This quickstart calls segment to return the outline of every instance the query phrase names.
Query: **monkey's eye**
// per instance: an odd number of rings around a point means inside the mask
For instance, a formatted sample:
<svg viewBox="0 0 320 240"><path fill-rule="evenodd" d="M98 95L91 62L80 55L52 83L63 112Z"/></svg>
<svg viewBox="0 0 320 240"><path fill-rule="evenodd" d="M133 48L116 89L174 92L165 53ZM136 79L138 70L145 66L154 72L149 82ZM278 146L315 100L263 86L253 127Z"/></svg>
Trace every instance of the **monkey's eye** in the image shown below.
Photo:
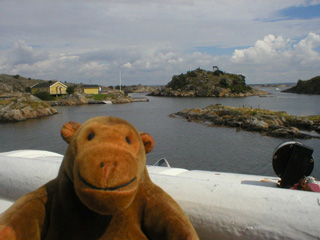
<svg viewBox="0 0 320 240"><path fill-rule="evenodd" d="M131 144L131 141L129 137L127 135L126 140L126 142L129 144Z"/></svg>
<svg viewBox="0 0 320 240"><path fill-rule="evenodd" d="M95 136L94 132L90 132L87 137L87 138L90 142Z"/></svg>

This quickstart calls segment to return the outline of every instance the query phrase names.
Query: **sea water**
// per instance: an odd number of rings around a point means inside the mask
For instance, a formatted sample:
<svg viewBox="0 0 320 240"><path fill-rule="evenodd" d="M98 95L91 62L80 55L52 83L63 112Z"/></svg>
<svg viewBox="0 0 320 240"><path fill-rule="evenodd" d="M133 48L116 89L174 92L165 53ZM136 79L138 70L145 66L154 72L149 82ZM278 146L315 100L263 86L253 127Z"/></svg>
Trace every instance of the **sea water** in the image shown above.
<svg viewBox="0 0 320 240"><path fill-rule="evenodd" d="M147 155L147 164L154 164L159 158L166 158L172 167L191 169L275 176L272 166L272 157L274 149L283 142L292 140L265 136L258 133L244 131L226 127L209 127L204 124L189 122L183 119L169 117L170 114L188 108L200 108L217 103L225 105L238 107L242 106L281 111L285 111L290 114L302 116L307 115L320 115L320 95L303 95L288 93L283 93L272 88L263 88L272 94L265 97L227 98L181 98L151 97L138 94L134 96L149 98L149 102L142 102L126 104L104 105L94 105L55 107L60 113L52 116L15 123L0 124L0 152L22 149L35 149L52 151L64 154L68 145L61 139L60 130L64 123L70 121L84 122L88 119L97 116L114 116L126 119L134 125L140 132L147 132L152 135L155 141L155 146L153 151ZM314 149L313 155L315 162L313 176L320 179L320 139L307 139L309 140L294 139Z"/></svg>

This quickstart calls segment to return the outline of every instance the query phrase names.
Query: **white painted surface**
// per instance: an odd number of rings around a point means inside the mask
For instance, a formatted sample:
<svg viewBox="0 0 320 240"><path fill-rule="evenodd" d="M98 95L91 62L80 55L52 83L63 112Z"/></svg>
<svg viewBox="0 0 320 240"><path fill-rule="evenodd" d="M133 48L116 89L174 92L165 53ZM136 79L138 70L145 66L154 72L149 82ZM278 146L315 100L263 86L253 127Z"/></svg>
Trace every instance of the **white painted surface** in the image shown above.
<svg viewBox="0 0 320 240"><path fill-rule="evenodd" d="M249 175L203 171L189 171L185 169L148 166L148 170L153 181L171 195L180 205L189 217L196 229L201 239L320 239L319 221L320 209L320 194L318 193L281 189L277 188L276 184L279 179L275 177L269 177ZM43 151L23 150L0 154L0 212L4 211L14 201L20 196L37 188L56 177L63 156Z"/></svg>
<svg viewBox="0 0 320 240"><path fill-rule="evenodd" d="M20 150L4 153L0 153L0 199L6 199L4 200L14 201L23 195L34 190L56 177L63 157L63 155L45 151L31 150ZM3 204L0 201L0 213L4 210Z"/></svg>

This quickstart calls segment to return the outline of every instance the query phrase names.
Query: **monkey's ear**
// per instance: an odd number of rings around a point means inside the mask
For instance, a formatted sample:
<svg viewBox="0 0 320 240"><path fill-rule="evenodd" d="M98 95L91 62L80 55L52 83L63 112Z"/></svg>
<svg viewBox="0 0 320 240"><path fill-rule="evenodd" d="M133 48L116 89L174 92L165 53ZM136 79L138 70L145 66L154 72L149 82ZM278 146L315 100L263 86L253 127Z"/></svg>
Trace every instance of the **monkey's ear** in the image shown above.
<svg viewBox="0 0 320 240"><path fill-rule="evenodd" d="M147 153L151 152L154 146L154 141L152 137L152 136L147 133L141 132L140 135L143 142L145 148L145 152Z"/></svg>
<svg viewBox="0 0 320 240"><path fill-rule="evenodd" d="M81 125L82 124L75 122L72 121L65 123L61 129L61 135L64 140L68 143L70 143L72 137L76 131Z"/></svg>

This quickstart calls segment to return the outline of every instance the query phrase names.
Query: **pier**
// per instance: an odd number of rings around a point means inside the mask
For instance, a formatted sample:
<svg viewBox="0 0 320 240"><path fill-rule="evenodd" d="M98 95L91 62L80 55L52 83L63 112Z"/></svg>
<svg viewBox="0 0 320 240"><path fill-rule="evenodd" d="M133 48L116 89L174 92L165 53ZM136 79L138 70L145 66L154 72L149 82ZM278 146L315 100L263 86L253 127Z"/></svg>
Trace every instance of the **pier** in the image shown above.
<svg viewBox="0 0 320 240"><path fill-rule="evenodd" d="M133 102L149 102L149 99L147 98L132 98Z"/></svg>

